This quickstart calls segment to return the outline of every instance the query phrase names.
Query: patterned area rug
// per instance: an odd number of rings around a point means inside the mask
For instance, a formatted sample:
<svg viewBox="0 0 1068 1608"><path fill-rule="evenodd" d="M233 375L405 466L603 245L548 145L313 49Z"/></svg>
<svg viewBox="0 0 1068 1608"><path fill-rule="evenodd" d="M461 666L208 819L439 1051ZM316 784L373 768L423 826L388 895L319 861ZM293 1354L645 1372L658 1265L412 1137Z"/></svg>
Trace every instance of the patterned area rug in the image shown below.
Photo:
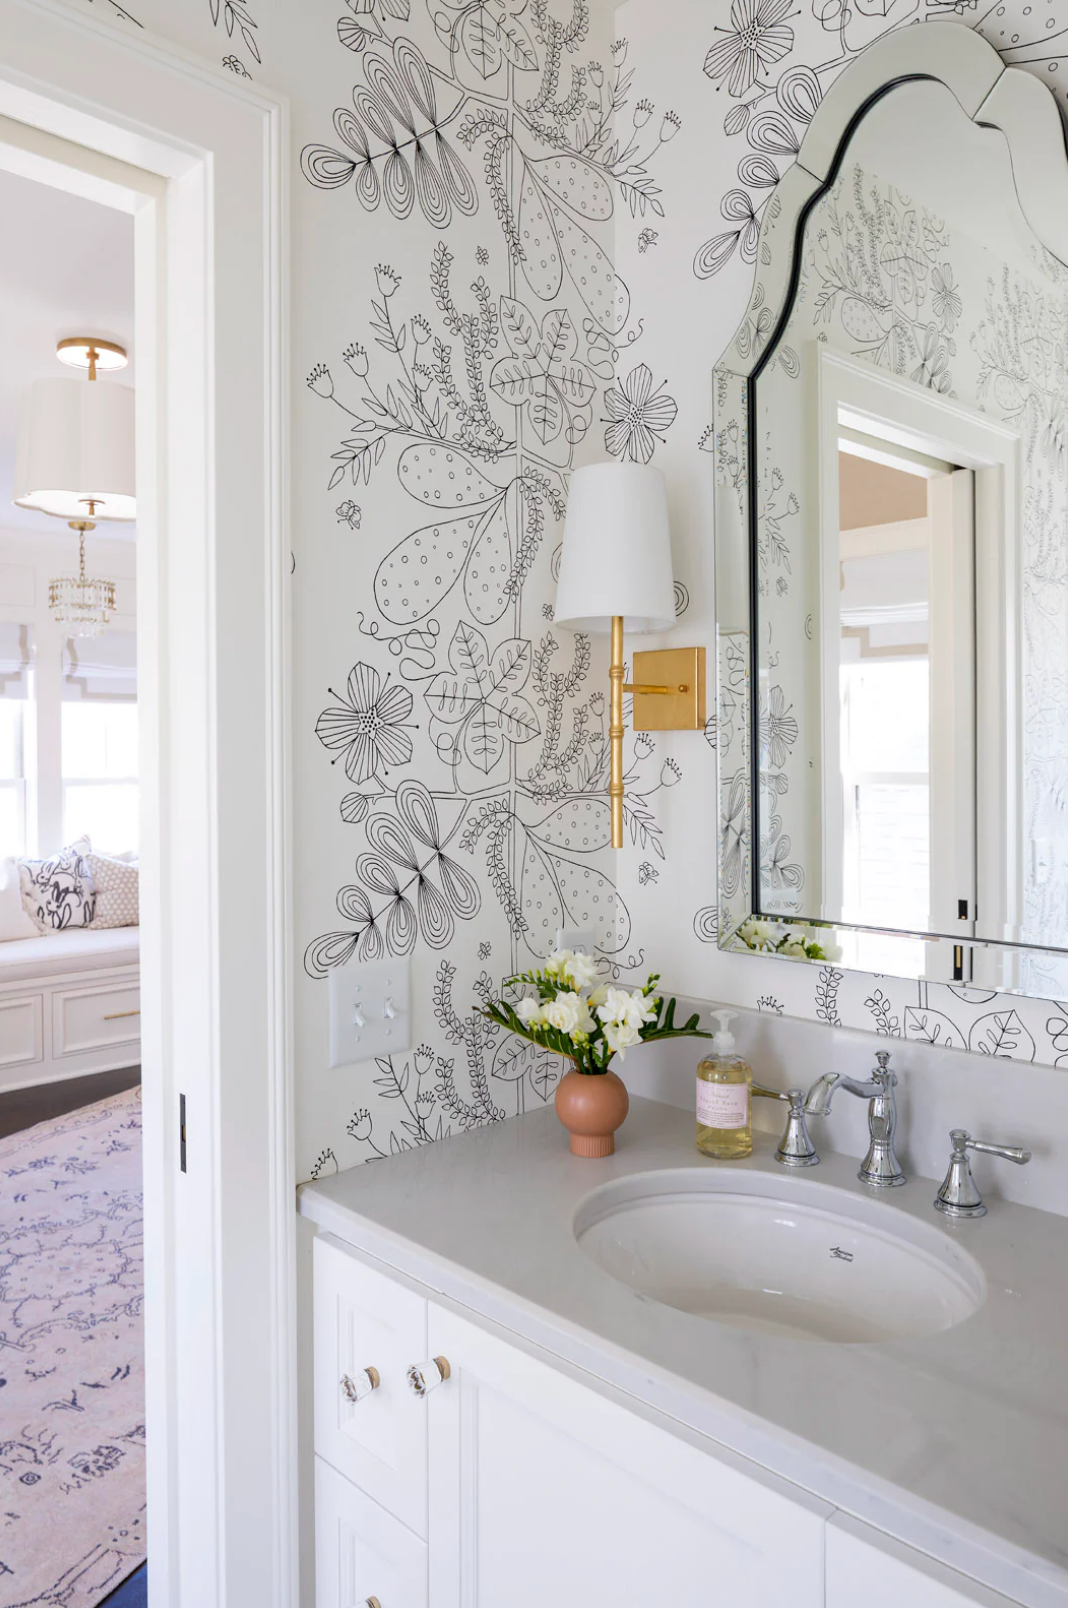
<svg viewBox="0 0 1068 1608"><path fill-rule="evenodd" d="M136 1088L0 1141L0 1608L94 1608L145 1556L142 1221L140 1092Z"/></svg>

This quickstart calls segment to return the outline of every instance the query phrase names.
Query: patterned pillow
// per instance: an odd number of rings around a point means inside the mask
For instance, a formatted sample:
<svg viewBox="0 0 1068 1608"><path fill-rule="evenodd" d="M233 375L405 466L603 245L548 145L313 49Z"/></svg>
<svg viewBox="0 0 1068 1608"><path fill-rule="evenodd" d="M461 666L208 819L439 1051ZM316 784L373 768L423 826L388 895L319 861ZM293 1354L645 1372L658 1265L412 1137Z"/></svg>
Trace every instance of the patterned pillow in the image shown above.
<svg viewBox="0 0 1068 1608"><path fill-rule="evenodd" d="M48 859L19 861L20 883L24 908L43 932L89 927L95 911L95 890L85 859L91 847L89 838L83 837Z"/></svg>
<svg viewBox="0 0 1068 1608"><path fill-rule="evenodd" d="M85 858L96 896L95 913L89 924L94 929L134 926L139 925L139 863L88 853Z"/></svg>

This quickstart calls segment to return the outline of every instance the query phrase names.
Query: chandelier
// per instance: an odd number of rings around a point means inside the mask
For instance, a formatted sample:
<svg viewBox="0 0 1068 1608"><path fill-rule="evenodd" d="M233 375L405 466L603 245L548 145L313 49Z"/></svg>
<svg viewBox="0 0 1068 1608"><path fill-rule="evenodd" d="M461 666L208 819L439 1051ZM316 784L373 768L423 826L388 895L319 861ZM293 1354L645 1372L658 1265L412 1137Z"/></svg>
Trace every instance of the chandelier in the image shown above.
<svg viewBox="0 0 1068 1608"><path fill-rule="evenodd" d="M77 577L61 577L49 581L49 606L56 622L67 627L69 636L81 638L95 637L108 625L116 606L115 587L113 581L86 577L85 538L87 532L95 528L93 520L69 521L70 527L79 533L79 572ZM90 498L90 512L93 512L93 502Z"/></svg>
<svg viewBox="0 0 1068 1608"><path fill-rule="evenodd" d="M49 605L55 620L76 637L94 637L107 627L115 608L115 583L86 576L84 540L99 519L130 521L137 515L134 488L134 392L123 384L98 382L98 370L121 369L127 362L126 350L114 343L90 337L73 337L59 342L57 355L64 363L87 371L89 381L45 378L34 383L22 399L16 450L15 503L65 520L79 537L79 571L77 577L61 577L49 581Z"/></svg>

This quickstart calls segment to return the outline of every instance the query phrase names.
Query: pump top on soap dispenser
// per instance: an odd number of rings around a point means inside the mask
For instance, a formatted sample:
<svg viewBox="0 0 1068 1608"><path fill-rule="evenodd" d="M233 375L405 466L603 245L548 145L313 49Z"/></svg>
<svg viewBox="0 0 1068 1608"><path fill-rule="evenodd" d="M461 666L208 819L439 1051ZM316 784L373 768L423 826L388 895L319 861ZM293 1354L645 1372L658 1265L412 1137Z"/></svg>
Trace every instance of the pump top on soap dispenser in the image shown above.
<svg viewBox="0 0 1068 1608"><path fill-rule="evenodd" d="M736 1051L736 1042L729 1025L738 1013L726 1008L710 1013L719 1026L712 1037L710 1054L699 1063L697 1070L696 1097L697 1148L705 1155L717 1159L739 1159L750 1155L752 1150L751 1103L752 1069Z"/></svg>

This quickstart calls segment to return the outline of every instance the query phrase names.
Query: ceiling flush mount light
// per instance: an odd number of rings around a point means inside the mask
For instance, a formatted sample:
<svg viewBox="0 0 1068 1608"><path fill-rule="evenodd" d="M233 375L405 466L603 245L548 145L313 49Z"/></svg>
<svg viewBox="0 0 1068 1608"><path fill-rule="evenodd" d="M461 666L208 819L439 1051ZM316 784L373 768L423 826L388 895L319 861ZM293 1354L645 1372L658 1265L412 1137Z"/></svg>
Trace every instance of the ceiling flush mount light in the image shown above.
<svg viewBox="0 0 1068 1608"><path fill-rule="evenodd" d="M705 648L699 647L640 652L634 654L635 684L624 684L623 649L624 624L637 633L666 631L675 625L675 606L665 481L660 471L650 466L611 462L582 467L571 475L554 621L579 632L611 633L610 780L612 847L623 846L623 696L626 691L634 695L633 722L635 731L703 729L705 720Z"/></svg>
<svg viewBox="0 0 1068 1608"><path fill-rule="evenodd" d="M67 365L88 370L90 379L95 379L99 371L115 371L127 367L128 357L124 347L110 341L84 336L76 336L63 339L57 345L57 357Z"/></svg>
<svg viewBox="0 0 1068 1608"><path fill-rule="evenodd" d="M50 582L50 604L57 620L77 635L95 635L107 625L116 604L114 583L85 577L85 536L99 520L132 521L136 516L134 453L134 390L122 384L98 382L98 372L126 366L126 351L115 343L87 337L73 337L60 342L56 352L61 361L87 371L88 379L48 378L35 381L21 397L15 461L14 503L63 519L79 534L79 576Z"/></svg>

